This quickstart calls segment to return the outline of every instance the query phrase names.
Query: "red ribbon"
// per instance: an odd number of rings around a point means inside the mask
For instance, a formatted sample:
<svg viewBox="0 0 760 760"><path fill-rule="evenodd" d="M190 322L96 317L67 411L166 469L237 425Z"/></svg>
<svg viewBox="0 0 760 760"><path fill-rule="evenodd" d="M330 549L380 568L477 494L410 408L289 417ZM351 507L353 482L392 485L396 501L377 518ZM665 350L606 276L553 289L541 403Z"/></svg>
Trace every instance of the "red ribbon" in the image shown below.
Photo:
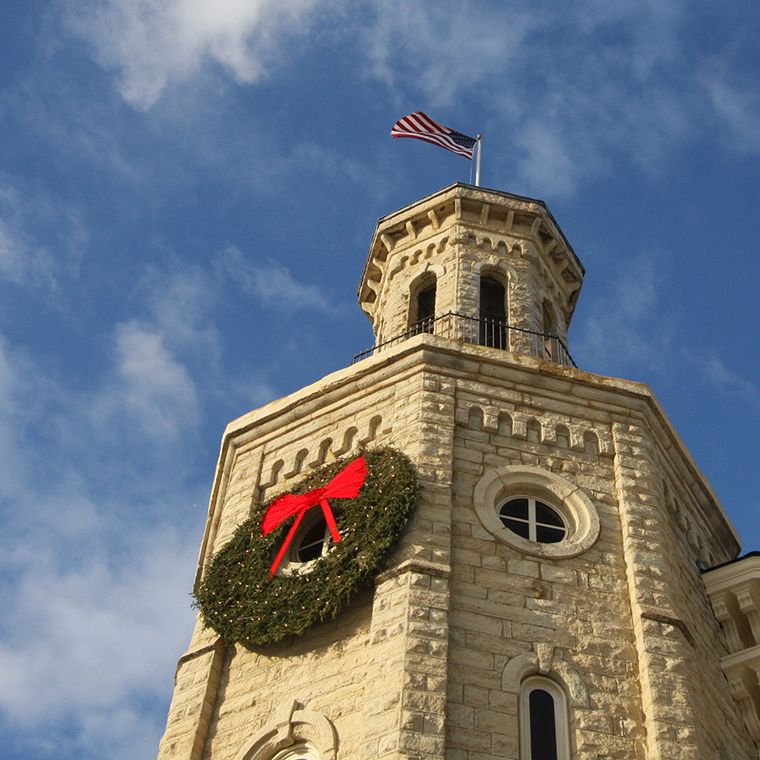
<svg viewBox="0 0 760 760"><path fill-rule="evenodd" d="M265 537L291 516L296 515L296 519L287 534L283 543L274 560L270 569L269 578L274 576L295 534L306 511L315 506L320 505L332 537L336 543L342 540L333 514L328 501L331 498L355 498L364 484L367 472L366 457L360 456L335 475L327 485L303 494L286 494L274 500L267 509L262 520L261 533Z"/></svg>

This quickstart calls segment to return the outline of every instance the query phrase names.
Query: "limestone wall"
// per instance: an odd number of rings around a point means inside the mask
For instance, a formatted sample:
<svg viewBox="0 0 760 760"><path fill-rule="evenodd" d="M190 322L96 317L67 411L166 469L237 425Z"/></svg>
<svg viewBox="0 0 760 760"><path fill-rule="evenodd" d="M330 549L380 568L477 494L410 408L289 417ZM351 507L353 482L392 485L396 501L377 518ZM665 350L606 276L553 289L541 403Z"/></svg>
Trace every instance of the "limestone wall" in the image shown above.
<svg viewBox="0 0 760 760"><path fill-rule="evenodd" d="M237 645L219 650L215 635L198 624L187 652L179 662L176 688L159 757L233 759L294 704L329 720L337 734L340 757L371 760L414 756L443 760L448 631L447 627L450 519L451 445L454 418L449 394L441 394L439 384L428 385L423 364L403 361L391 365L375 362L376 370L358 379L355 371L351 383L325 383L311 394L239 428L227 441L221 456L201 560L201 568L229 538L256 501L268 499L295 483L309 469L360 446L392 445L406 452L414 461L422 487L422 498L385 574L334 621L316 625L306 637L253 651Z"/></svg>
<svg viewBox="0 0 760 760"><path fill-rule="evenodd" d="M491 377L463 375L457 382L457 434L455 440L455 486L453 503L451 651L449 675L448 757L452 760L519 759L518 702L519 680L510 678L510 662L544 660L536 669L560 680L576 680L577 690L571 712L573 758L644 757L644 733L636 649L632 630L607 411L593 409L572 399L569 386L561 383L541 393L522 373L494 368ZM593 501L602 526L594 546L576 557L556 559L529 556L496 539L485 529L473 506L475 486L488 470L508 465L541 467L581 487Z"/></svg>
<svg viewBox="0 0 760 760"><path fill-rule="evenodd" d="M725 648L707 601L694 560L721 561L735 555L739 546L718 504L646 387L493 350L422 335L240 419L227 429L213 490L199 570L247 515L252 503L284 491L308 470L359 445L392 444L413 458L424 495L387 571L336 620L316 626L306 637L256 651L224 646L199 626L178 666L176 688L159 757L188 760L240 760L262 756L244 749L281 738L306 714L337 747L323 757L347 760L518 760L518 694L523 677L543 672L560 684L568 699L573 759L609 758L742 760L756 755L718 665ZM485 494L499 494L483 485L495 471L506 480L516 471L545 474L574 505L578 544L538 550L502 540L499 520L489 522ZM581 526L584 508L589 512L588 525Z"/></svg>

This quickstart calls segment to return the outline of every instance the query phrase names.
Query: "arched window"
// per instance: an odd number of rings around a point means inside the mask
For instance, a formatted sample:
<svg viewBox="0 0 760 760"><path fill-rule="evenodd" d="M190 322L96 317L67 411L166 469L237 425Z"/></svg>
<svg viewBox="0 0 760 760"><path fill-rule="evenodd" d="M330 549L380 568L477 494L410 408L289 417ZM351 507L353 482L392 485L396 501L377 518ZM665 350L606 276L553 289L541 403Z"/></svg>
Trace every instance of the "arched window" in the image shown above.
<svg viewBox="0 0 760 760"><path fill-rule="evenodd" d="M552 308L548 301L544 301L542 308L543 330L544 357L554 361L558 354L557 350L556 325Z"/></svg>
<svg viewBox="0 0 760 760"><path fill-rule="evenodd" d="M306 710L297 709L297 702L292 702L287 714L281 709L278 717L262 729L250 740L236 756L237 760L337 760L337 733L331 722L321 714Z"/></svg>
<svg viewBox="0 0 760 760"><path fill-rule="evenodd" d="M496 279L485 276L480 279L480 306L479 311L480 327L479 344L508 350L506 291L504 285Z"/></svg>
<svg viewBox="0 0 760 760"><path fill-rule="evenodd" d="M410 328L413 334L417 334L421 332L433 333L434 327L436 300L436 281L434 275L432 278L426 274L422 282L413 294L412 305L410 317Z"/></svg>
<svg viewBox="0 0 760 760"><path fill-rule="evenodd" d="M519 709L520 727L520 760L570 760L569 733L566 698L564 692L556 682L541 676L533 676L526 679L521 686Z"/></svg>

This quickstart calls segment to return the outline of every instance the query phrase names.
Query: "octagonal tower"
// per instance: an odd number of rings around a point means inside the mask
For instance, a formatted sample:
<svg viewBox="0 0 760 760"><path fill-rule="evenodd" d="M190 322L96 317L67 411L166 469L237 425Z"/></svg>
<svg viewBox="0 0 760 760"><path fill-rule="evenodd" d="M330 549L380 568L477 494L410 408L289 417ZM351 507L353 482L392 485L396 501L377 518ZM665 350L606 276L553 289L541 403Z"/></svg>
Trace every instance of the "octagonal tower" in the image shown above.
<svg viewBox="0 0 760 760"><path fill-rule="evenodd" d="M583 267L542 201L456 184L379 220L358 290L361 307L373 322L377 344L364 359L232 421L224 432L197 570L196 589L202 586L217 558L232 574L218 587L225 637L200 618L176 670L175 688L159 756L163 760L705 760L756 760L760 728L760 570L756 557L735 563L739 542L715 495L647 385L580 371L569 359L567 333L583 278ZM409 457L420 498L381 565L371 565L357 594L328 608L324 603L344 587L323 582L319 569L329 566L349 575L368 565L365 557L342 552L361 529L372 529L373 513L359 501L360 521L346 526L337 509L337 528L347 530L339 551L313 519L281 525L292 538L286 574L266 574L279 545L265 543L262 514L277 496L312 489L324 472L390 447ZM378 512L393 511L391 486L374 504ZM251 627L265 622L276 635L252 639ZM704 566L715 608L710 605L701 570Z"/></svg>
<svg viewBox="0 0 760 760"><path fill-rule="evenodd" d="M544 202L491 190L456 184L379 220L373 237L358 292L360 305L372 322L377 345L385 345L404 335L427 332L568 364L567 333L584 276L583 267Z"/></svg>

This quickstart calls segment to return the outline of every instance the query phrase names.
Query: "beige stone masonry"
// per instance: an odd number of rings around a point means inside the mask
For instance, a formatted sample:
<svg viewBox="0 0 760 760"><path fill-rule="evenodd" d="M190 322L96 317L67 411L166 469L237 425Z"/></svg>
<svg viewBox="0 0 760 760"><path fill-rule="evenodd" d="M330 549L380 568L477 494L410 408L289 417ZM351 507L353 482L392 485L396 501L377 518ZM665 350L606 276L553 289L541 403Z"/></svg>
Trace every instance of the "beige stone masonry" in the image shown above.
<svg viewBox="0 0 760 760"><path fill-rule="evenodd" d="M530 675L544 675L558 683L567 697L572 760L697 758L743 760L757 755L721 670L721 656L729 656L701 580L696 560L728 561L736 555L739 543L719 504L647 386L591 374L522 355L421 334L232 422L224 433L197 575L257 502L287 490L312 467L367 445L390 444L408 453L418 472L423 496L385 571L335 620L316 625L305 637L252 651L239 646L223 647L199 624L178 666L176 686L159 757L175 760L270 760L272 748L309 735L334 744L335 760L519 760L519 685ZM536 477L520 481L542 487L538 472L567 485L544 496L579 493L578 503L566 512L571 524L584 508L598 520L591 540L566 555L525 551L499 534L498 522L483 519L474 508L478 483L490 474L523 471ZM446 211L432 203L423 209L425 225L402 229L418 243L448 230ZM739 645L753 632L753 587L736 588L730 614L744 609L747 622L736 627ZM476 221L506 224L493 203ZM496 510L506 490L484 489Z"/></svg>
<svg viewBox="0 0 760 760"><path fill-rule="evenodd" d="M178 662L173 699L169 709L170 718L159 748L159 757L195 760L201 758L211 717L214 707L225 654L225 645L212 634L204 637L209 643L204 644L199 640L194 641L192 647Z"/></svg>

